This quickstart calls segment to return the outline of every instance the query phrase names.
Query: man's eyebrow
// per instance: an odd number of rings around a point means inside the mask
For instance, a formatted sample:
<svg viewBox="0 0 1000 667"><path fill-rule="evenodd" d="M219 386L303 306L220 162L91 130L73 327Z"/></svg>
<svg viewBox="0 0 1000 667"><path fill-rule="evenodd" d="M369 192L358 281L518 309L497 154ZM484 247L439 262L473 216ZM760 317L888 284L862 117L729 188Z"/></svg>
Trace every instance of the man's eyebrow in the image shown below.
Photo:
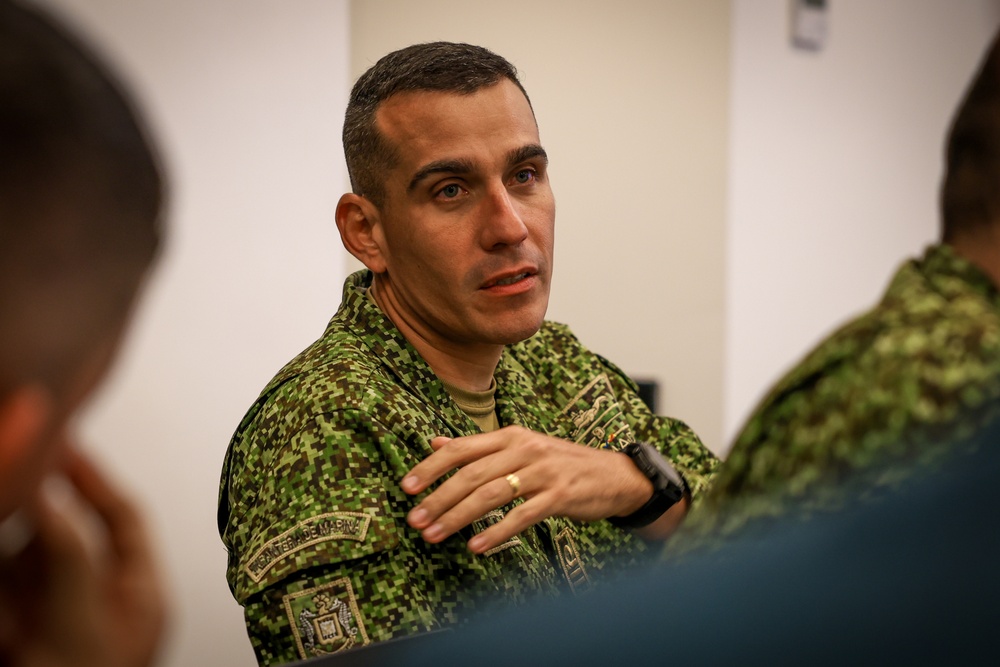
<svg viewBox="0 0 1000 667"><path fill-rule="evenodd" d="M508 154L508 164L515 165L519 163L535 159L540 158L543 163L548 164L548 159L547 154L540 144L529 144L513 150Z"/></svg>
<svg viewBox="0 0 1000 667"><path fill-rule="evenodd" d="M419 184L424 179L433 174L442 173L465 174L469 173L473 171L473 167L471 163L465 160L457 159L447 159L429 163L418 170L411 180L407 188L407 192L412 192Z"/></svg>

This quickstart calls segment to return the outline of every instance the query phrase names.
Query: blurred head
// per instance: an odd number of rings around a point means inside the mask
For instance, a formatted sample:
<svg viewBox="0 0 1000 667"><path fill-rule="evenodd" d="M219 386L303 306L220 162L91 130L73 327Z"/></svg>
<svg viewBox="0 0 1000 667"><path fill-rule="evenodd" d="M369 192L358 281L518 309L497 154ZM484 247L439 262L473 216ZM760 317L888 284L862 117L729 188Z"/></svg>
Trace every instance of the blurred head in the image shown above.
<svg viewBox="0 0 1000 667"><path fill-rule="evenodd" d="M130 101L108 69L82 43L41 12L0 0L0 518L6 515L32 493L56 457L67 421L100 380L115 353L137 291L158 248L163 187L158 161Z"/></svg>
<svg viewBox="0 0 1000 667"><path fill-rule="evenodd" d="M379 207L383 204L385 174L396 162L396 149L376 128L376 112L385 101L396 94L415 91L448 92L468 95L506 79L514 83L527 100L527 95L517 76L516 69L505 59L482 47L461 43L435 42L410 46L384 56L355 82L348 102L343 131L343 144L353 192L366 197Z"/></svg>
<svg viewBox="0 0 1000 667"><path fill-rule="evenodd" d="M996 37L988 51L953 120L946 147L946 174L942 189L943 240L951 244L964 237L976 236L1000 226L1000 37Z"/></svg>

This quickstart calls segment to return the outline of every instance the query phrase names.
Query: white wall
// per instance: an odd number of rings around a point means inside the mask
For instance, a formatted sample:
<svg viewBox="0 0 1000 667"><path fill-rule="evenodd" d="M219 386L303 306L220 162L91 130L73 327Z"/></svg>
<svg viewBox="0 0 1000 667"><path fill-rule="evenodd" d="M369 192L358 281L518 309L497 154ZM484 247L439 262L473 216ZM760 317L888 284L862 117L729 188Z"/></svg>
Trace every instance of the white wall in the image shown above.
<svg viewBox="0 0 1000 667"><path fill-rule="evenodd" d="M728 96L729 3L723 0L541 0L524 9L483 2L454 3L443 0L363 0L352 3L353 76L357 77L382 55L413 43L436 40L465 41L487 46L517 66L536 113L542 142L551 158L549 170L557 203L555 265L548 318L569 323L585 345L611 359L631 375L661 382L660 412L685 419L713 450L720 446L722 411L726 145Z"/></svg>
<svg viewBox="0 0 1000 667"><path fill-rule="evenodd" d="M235 667L255 664L239 608L224 583L225 553L214 525L220 466L229 437L257 393L280 366L320 334L339 301L344 267L332 211L346 180L339 135L348 82L347 0L48 0L73 15L122 66L145 101L166 154L172 185L168 243L115 371L81 426L86 440L136 494L150 513L174 597L175 619L162 665Z"/></svg>
<svg viewBox="0 0 1000 667"><path fill-rule="evenodd" d="M938 237L937 197L944 137L948 122L988 41L1000 23L1000 2L989 0L830 0L828 14L829 40L818 54L791 49L788 34L789 3L783 0L740 0L732 3L732 87L730 129L725 400L725 431L727 444L765 390L824 335L849 316L874 304L898 264Z"/></svg>

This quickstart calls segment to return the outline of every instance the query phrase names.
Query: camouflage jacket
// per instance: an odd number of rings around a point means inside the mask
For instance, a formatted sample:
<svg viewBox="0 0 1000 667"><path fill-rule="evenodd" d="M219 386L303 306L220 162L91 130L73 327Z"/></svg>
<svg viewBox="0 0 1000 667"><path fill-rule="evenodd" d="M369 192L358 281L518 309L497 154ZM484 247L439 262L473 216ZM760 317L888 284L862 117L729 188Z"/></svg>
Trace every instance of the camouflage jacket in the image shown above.
<svg viewBox="0 0 1000 667"><path fill-rule="evenodd" d="M670 546L681 551L693 544L725 536L795 510L800 515L830 510L859 499L837 493L847 477L864 476L866 488L889 490L904 475L927 468L962 443L968 443L1000 414L1000 292L985 274L944 245L931 246L922 259L908 261L899 269L877 307L833 333L777 384L747 422L708 492Z"/></svg>
<svg viewBox="0 0 1000 667"><path fill-rule="evenodd" d="M371 275L362 271L348 278L342 304L322 337L287 365L263 391L234 434L225 459L220 489L219 530L230 556L227 578L235 599L244 606L250 638L261 664L278 664L462 622L477 610L498 601L518 603L534 595L585 590L606 572L644 560L650 550L642 541L604 521L580 523L560 518L548 519L479 557L465 547L472 530L435 545L428 544L404 520L416 501L398 488L405 473L432 451L428 442L437 435L460 436L479 432L419 355L364 293ZM687 425L653 415L638 397L634 384L609 362L583 348L565 326L546 322L538 334L505 350L495 373L497 410L501 425L518 425L588 445L618 448L635 438L657 443L698 494L705 486L717 462ZM490 512L473 526L477 531L502 518L510 506Z"/></svg>

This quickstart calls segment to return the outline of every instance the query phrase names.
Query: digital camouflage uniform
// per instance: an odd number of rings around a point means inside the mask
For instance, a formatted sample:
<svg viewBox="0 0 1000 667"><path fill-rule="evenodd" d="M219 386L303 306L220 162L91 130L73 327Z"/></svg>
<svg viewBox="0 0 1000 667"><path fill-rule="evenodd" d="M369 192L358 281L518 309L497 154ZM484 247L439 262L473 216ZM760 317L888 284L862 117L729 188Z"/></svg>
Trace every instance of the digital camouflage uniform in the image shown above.
<svg viewBox="0 0 1000 667"><path fill-rule="evenodd" d="M695 547L706 547L735 532L795 511L800 516L833 509L861 500L838 491L846 477L865 476L866 486L874 493L890 489L903 475L928 467L955 448L971 445L1000 412L1000 292L985 274L944 245L931 246L922 259L908 261L899 269L877 307L832 334L776 385L748 421L705 497L668 548L668 554L681 554Z"/></svg>
<svg viewBox="0 0 1000 667"><path fill-rule="evenodd" d="M428 544L404 520L417 501L398 488L404 474L433 451L428 442L440 435L455 437L478 433L478 428L454 402L429 367L365 293L372 275L364 270L348 278L342 304L321 338L287 365L263 391L234 434L224 464L220 490L219 529L229 553L228 581L235 598L243 605L251 640L261 664L278 664L454 624L497 599L518 604L536 594L584 591L611 568L632 565L649 555L644 542L605 521L582 523L552 517L479 557L464 545L472 534L501 519L510 506L496 510L439 545ZM654 416L638 397L634 384L606 360L584 349L564 325L546 323L534 337L505 349L495 374L497 410L501 426L514 424L591 446L618 448L637 438L658 444L684 476L695 495L703 489L717 462L684 423Z"/></svg>

